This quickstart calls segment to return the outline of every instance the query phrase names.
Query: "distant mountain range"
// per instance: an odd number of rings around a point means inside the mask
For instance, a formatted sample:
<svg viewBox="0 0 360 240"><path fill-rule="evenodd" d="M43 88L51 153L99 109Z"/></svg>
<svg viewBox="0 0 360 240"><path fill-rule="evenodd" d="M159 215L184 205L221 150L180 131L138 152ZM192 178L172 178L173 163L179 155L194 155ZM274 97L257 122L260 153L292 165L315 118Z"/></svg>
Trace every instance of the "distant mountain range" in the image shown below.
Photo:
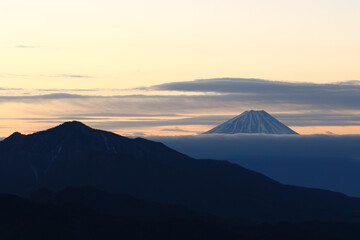
<svg viewBox="0 0 360 240"><path fill-rule="evenodd" d="M27 135L15 133L0 143L0 192L23 195L42 188L53 190L58 190L71 186L91 186L104 191L121 194L126 194L139 198L167 204L182 205L194 210L228 218L242 218L253 221L277 221L293 219L311 220L316 219L322 219L324 212L315 210L325 208L332 209L337 219L347 216L360 208L360 199L349 198L344 195L327 191L317 190L283 185L264 176L225 161L203 160L196 160L173 150L160 143L147 140L141 138L131 139L109 132L93 129L79 122L74 121L65 123L49 130Z"/></svg>
<svg viewBox="0 0 360 240"><path fill-rule="evenodd" d="M304 224L309 221L320 224L316 231L324 231L335 221L340 233L355 231L351 236L356 235L360 220L360 199L329 191L283 185L265 176L225 161L205 160L194 159L171 149L160 143L139 138L131 139L109 132L93 129L79 122L74 121L65 123L48 130L28 135L16 133L0 142L0 193L15 194L31 200L26 200L7 195L0 195L0 237L4 234L9 234L10 229L18 229L13 234L22 234L19 230L30 231L38 237L39 228L43 223L55 232L62 228L72 236L85 232L97 234L113 233L117 236L128 237L134 234L146 234L146 237L137 236L131 239L221 239L255 239L275 239L263 237L278 233L274 230L279 222L287 221L290 225L278 228L280 232L287 228L290 236L304 228L305 233L315 225ZM275 224L270 227L256 225L260 223ZM253 237L256 232L264 235ZM46 222L50 215L53 220ZM251 238L240 237L252 235ZM122 225L121 231L117 230Z"/></svg>
<svg viewBox="0 0 360 240"><path fill-rule="evenodd" d="M246 111L239 115L227 121L204 133L205 134L219 133L220 134L234 134L239 133L256 134L254 133L261 134L298 134L291 129L263 110L259 111L249 110L251 111Z"/></svg>

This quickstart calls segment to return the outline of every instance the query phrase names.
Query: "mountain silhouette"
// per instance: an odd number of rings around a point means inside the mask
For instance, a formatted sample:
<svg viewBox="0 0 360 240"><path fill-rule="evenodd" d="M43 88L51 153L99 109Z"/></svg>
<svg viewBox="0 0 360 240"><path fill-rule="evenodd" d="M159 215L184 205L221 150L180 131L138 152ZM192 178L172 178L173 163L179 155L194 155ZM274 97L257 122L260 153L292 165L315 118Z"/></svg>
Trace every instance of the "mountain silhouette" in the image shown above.
<svg viewBox="0 0 360 240"><path fill-rule="evenodd" d="M171 149L160 143L147 140L140 138L132 139L120 136L110 132L93 129L79 122L68 122L54 128L28 135L14 133L0 143L0 192L21 195L26 195L38 189L47 189L56 191L69 187L79 187L90 186L114 194L127 194L139 199L170 205L181 205L192 210L229 219L236 219L240 221L259 222L299 221L315 220L360 221L360 199L347 197L345 195L328 191L283 185L265 176L226 161L204 160L194 159Z"/></svg>
<svg viewBox="0 0 360 240"><path fill-rule="evenodd" d="M48 192L42 191L35 193L38 202L41 198L44 203L38 203L12 195L0 194L0 239L34 240L43 239L87 239L91 240L106 239L163 240L161 239L188 240L216 239L233 240L239 239L246 240L287 240L292 239L300 240L339 239L356 240L360 239L359 224L339 222L321 222L317 221L294 223L296 222L283 222L275 224L216 224L198 220L196 216L184 218L184 215L180 213L180 219L172 211L172 218L152 220L148 218L147 221L131 218L116 211L119 207L125 210L126 206L113 206L122 201L122 197L109 194L90 188L72 188L57 192ZM116 213L107 214L99 208L114 208ZM113 202L108 206L100 206L109 200ZM130 210L134 203L129 201ZM146 211L147 215L151 217L152 213ZM155 212L155 219L159 216ZM90 201L84 198L90 197ZM150 205L145 204L145 208ZM93 206L89 207L90 202ZM165 205L164 210L168 209ZM139 202L135 201L135 205Z"/></svg>
<svg viewBox="0 0 360 240"><path fill-rule="evenodd" d="M134 219L126 216L110 214L105 214L94 209L87 207L86 204L40 204L16 196L4 194L0 194L0 239L32 240L45 239L59 240L66 239L87 239L91 240L110 239L159 240L173 239L177 240L225 239L232 240L239 239L239 236L231 231L213 224L206 223L195 218L185 219L172 218L147 221ZM79 194L84 194L84 190L80 190ZM73 188L72 192L75 193Z"/></svg>
<svg viewBox="0 0 360 240"><path fill-rule="evenodd" d="M59 206L68 204L82 206L95 210L100 213L123 217L127 217L132 219L149 221L150 220L166 220L172 218L181 219L185 220L189 219L213 223L218 223L222 221L214 216L193 211L183 206L177 205L167 205L141 199L135 198L129 195L121 194L113 194L101 191L93 187L69 187L58 191L52 191L45 189L38 190L30 194L27 198L35 202L47 205L57 205Z"/></svg>
<svg viewBox="0 0 360 240"><path fill-rule="evenodd" d="M242 133L255 134L253 133L262 134L298 134L292 130L288 127L263 110L259 111L249 110L251 111L246 111L239 115L227 121L204 133L205 134L219 133L220 134L231 134Z"/></svg>

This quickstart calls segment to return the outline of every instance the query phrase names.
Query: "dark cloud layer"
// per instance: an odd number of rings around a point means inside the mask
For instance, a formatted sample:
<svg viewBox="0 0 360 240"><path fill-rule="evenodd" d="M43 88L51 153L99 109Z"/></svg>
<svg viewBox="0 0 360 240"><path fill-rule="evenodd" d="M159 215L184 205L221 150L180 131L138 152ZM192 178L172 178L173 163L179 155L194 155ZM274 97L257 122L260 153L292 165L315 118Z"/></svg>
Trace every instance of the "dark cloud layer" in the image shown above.
<svg viewBox="0 0 360 240"><path fill-rule="evenodd" d="M151 137L151 139L162 142L171 147L181 152L196 158L207 158L232 161L250 169L263 173L270 177L283 183L310 187L327 189L344 193L350 195L360 197L360 189L358 185L360 181L360 135L344 135L340 136L334 135L286 136L270 135L210 135L167 137Z"/></svg>
<svg viewBox="0 0 360 240"><path fill-rule="evenodd" d="M355 108L360 110L360 81L353 81L329 84L300 83L296 83L264 80L260 79L228 78L219 78L217 79L206 79L187 82L180 82L168 83L154 86L149 89L156 90L177 91L200 92L212 92L225 94L226 98L241 101L266 102L271 102L274 104L291 104L314 105L320 105L324 107L341 107L349 109Z"/></svg>
<svg viewBox="0 0 360 240"><path fill-rule="evenodd" d="M180 82L167 83L159 85L153 86L152 89L160 90L175 91L207 92L228 93L254 93L258 94L265 93L270 93L275 95L280 94L280 95L291 92L292 93L332 93L340 91L347 91L351 92L360 90L360 81L355 80L351 81L328 84L302 83L298 83L279 81L271 81L267 80L250 78L251 79L243 78L218 78L214 79L204 79L192 81Z"/></svg>

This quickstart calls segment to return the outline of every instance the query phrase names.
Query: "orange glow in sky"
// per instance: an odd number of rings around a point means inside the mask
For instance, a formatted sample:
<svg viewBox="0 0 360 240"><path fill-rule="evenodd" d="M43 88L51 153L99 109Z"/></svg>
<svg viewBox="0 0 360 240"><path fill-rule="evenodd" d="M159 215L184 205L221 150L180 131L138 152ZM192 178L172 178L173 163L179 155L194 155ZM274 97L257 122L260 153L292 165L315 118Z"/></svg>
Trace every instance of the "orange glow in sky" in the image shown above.
<svg viewBox="0 0 360 240"><path fill-rule="evenodd" d="M172 124L170 115L175 115L179 118L221 114L238 115L243 111L258 107L274 112L286 112L290 109L270 104L262 106L238 105L234 102L227 105L223 102L217 104L202 102L196 109L190 100L161 100L160 95L205 95L210 93L175 92L139 90L139 88L166 83L225 77L257 78L290 82L327 83L360 79L360 13L360 0L311 1L265 0L250 1L246 0L201 0L197 1L147 0L120 1L116 0L65 0L59 1L37 0L2 0L0 4L0 20L2 24L0 36L0 137L19 131L26 133L50 127L67 120L77 119L99 127L125 134L157 134L161 135L196 134L214 126L216 121L199 123ZM293 128L303 134L332 132L336 134L360 133L358 126L331 126L327 127L308 126ZM117 121L139 121L142 116L161 121L169 121L160 126L154 122L147 126L132 123L128 125L112 123L115 114ZM154 96L151 101L144 98L104 98L111 96L124 96L138 94ZM35 98L30 96L56 94L51 96ZM171 101L178 109L171 108ZM82 97L70 97L71 93ZM130 116L121 117L120 113ZM325 111L332 112L332 108ZM308 108L303 111L313 110Z"/></svg>

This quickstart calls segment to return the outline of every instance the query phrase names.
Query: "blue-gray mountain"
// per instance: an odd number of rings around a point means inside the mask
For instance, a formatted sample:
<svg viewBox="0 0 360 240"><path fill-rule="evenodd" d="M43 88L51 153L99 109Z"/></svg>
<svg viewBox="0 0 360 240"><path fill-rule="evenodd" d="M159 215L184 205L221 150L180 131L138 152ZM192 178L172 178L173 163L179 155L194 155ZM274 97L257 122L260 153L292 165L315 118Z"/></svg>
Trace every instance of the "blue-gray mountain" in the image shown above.
<svg viewBox="0 0 360 240"><path fill-rule="evenodd" d="M24 195L41 188L58 190L69 187L91 186L100 190L116 194L128 194L136 198L158 202L162 204L181 205L195 211L213 215L224 218L250 222L305 221L314 220L360 222L360 199L348 197L342 194L321 190L284 185L260 174L243 168L225 161L205 160L196 160L169 148L160 143L147 140L141 138L131 139L109 132L93 129L79 122L68 122L49 130L27 135L15 133L0 143L0 192Z"/></svg>
<svg viewBox="0 0 360 240"><path fill-rule="evenodd" d="M256 134L298 134L291 129L263 110L259 111L249 110L251 111L246 111L239 115L227 121L204 133L205 134L210 134L214 133L223 134L235 134L239 133Z"/></svg>

